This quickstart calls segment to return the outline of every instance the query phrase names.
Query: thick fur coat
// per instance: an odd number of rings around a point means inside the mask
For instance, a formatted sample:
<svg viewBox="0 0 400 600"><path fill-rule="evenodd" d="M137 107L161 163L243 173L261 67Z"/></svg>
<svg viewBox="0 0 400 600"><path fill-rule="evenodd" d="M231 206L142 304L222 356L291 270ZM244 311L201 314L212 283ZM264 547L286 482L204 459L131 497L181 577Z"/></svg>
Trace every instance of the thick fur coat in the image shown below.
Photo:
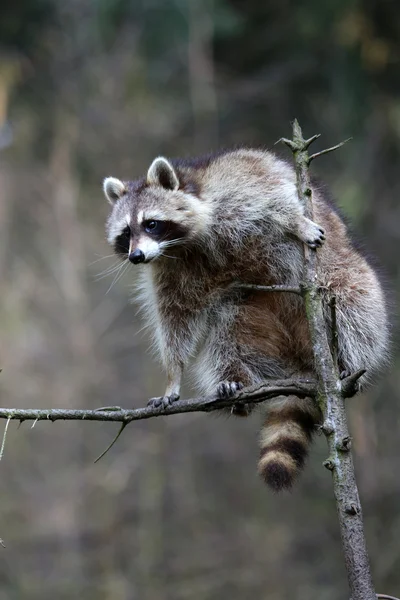
<svg viewBox="0 0 400 600"><path fill-rule="evenodd" d="M375 271L353 245L342 218L317 189L313 189L314 222L307 219L297 194L295 173L292 167L271 153L248 149L239 149L195 160L169 160L160 157L152 163L145 178L133 182L110 178L104 180L104 191L113 208L107 223L107 239L122 258L138 265L135 277L139 282L140 298L168 379L166 394L153 402L170 402L179 397L182 372L192 357L199 391L206 394L231 395L242 386L252 385L267 379L297 375L310 376L313 372L313 355L302 297L292 294L235 290L232 283L300 285L302 275L304 242L318 251L318 278L326 308L332 295L336 295L339 357L340 370L348 373L366 367L369 375L381 368L387 358L388 326L384 295ZM312 401L290 397L269 403L261 437L260 475L275 489L289 487L302 466L312 434L321 416ZM326 317L329 328L330 313L327 307Z"/></svg>

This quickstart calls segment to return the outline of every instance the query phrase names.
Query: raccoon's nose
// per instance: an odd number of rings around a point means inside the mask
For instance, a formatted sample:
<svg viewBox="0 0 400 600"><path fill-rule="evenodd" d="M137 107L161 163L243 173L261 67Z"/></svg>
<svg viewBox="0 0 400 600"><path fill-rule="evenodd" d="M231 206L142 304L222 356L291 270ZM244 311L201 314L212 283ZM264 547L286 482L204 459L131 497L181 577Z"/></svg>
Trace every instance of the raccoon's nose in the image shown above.
<svg viewBox="0 0 400 600"><path fill-rule="evenodd" d="M136 251L130 253L128 258L130 259L128 260L134 264L138 264L145 261L145 256L143 252L139 249L134 250Z"/></svg>

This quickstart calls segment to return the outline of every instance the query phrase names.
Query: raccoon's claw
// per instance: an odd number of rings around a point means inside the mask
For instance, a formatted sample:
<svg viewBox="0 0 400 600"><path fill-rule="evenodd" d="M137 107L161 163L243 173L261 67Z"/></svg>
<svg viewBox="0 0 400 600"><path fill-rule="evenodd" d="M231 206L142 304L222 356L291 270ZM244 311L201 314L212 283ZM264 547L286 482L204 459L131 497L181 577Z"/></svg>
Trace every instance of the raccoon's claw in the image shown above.
<svg viewBox="0 0 400 600"><path fill-rule="evenodd" d="M175 402L180 398L179 394L174 393L169 396L165 395L165 396L156 397L152 398L148 401L147 406L153 408L165 408L169 406Z"/></svg>
<svg viewBox="0 0 400 600"><path fill-rule="evenodd" d="M326 238L324 229L309 219L305 219L305 221L302 226L300 230L299 235L300 239L305 243L311 248L315 249L322 246Z"/></svg>
<svg viewBox="0 0 400 600"><path fill-rule="evenodd" d="M221 382L217 387L217 396L221 399L225 399L233 397L237 392L243 389L244 385L240 382Z"/></svg>
<svg viewBox="0 0 400 600"><path fill-rule="evenodd" d="M306 240L306 244L311 248L315 249L322 246L326 238L324 234L325 233L323 229L317 226L316 225L317 229L315 235Z"/></svg>

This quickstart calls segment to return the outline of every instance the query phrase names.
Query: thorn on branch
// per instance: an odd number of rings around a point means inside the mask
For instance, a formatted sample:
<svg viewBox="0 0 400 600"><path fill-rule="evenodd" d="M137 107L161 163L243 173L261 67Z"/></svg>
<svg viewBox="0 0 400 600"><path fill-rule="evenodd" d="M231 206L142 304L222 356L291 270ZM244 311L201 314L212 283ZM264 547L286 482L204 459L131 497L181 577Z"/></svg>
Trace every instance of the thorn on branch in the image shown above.
<svg viewBox="0 0 400 600"><path fill-rule="evenodd" d="M335 464L334 460L330 459L328 459L323 462L323 466L327 469L331 471L333 471L335 468Z"/></svg>
<svg viewBox="0 0 400 600"><path fill-rule="evenodd" d="M329 420L325 420L321 427L322 432L327 436L331 435L334 432L334 428L332 423Z"/></svg>
<svg viewBox="0 0 400 600"><path fill-rule="evenodd" d="M353 502L347 505L346 504L345 510L346 514L354 516L360 513L360 509L359 505Z"/></svg>
<svg viewBox="0 0 400 600"><path fill-rule="evenodd" d="M321 134L315 134L315 135L308 139L304 141L304 149L308 149L309 146L316 140L320 137L321 137Z"/></svg>
<svg viewBox="0 0 400 600"><path fill-rule="evenodd" d="M358 380L366 373L366 369L362 369L344 378L341 382L341 393L344 398L350 398L354 396L359 390Z"/></svg>
<svg viewBox="0 0 400 600"><path fill-rule="evenodd" d="M346 436L336 444L337 451L338 450L344 452L349 452L351 448L351 441L352 441L350 436Z"/></svg>
<svg viewBox="0 0 400 600"><path fill-rule="evenodd" d="M7 435L8 428L12 417L10 416L9 416L6 423L3 436L2 442L0 450L0 461L2 460L4 452L6 439Z"/></svg>

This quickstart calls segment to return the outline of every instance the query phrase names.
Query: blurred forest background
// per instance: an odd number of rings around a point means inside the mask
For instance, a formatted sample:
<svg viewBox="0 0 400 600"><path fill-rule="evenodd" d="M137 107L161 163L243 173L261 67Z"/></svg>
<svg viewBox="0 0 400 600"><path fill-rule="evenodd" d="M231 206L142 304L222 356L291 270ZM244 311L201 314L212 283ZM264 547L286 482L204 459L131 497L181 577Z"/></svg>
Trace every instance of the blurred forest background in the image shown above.
<svg viewBox="0 0 400 600"><path fill-rule="evenodd" d="M132 179L142 174L156 155L190 155L237 144L271 147L278 138L290 135L290 121L297 116L306 135L323 134L314 151L353 136L353 141L339 151L313 163L313 171L327 183L369 249L376 254L392 292L393 314L400 282L399 260L400 248L400 6L397 0L113 0L4 0L0 20L0 287L1 405L23 407L97 407L105 405L140 406L163 390L165 378L147 350L148 340L129 300L135 275L133 267L112 286L113 276L98 277L114 260L104 238L104 222L109 210L100 186L105 175ZM257 439L260 413L245 421L192 414L131 424L112 451L95 466L93 460L115 435L116 425L92 423L38 423L33 429L11 423L0 471L0 534L8 548L0 550L0 599L225 600L265 599L333 600L349 598L330 477L321 465L326 455L325 440L318 437L302 479L292 493L274 497L256 477ZM349 415L374 578L378 591L400 595L400 438L398 328L393 321L394 358L392 370L367 394L349 402ZM285 147L276 150L290 159Z"/></svg>

